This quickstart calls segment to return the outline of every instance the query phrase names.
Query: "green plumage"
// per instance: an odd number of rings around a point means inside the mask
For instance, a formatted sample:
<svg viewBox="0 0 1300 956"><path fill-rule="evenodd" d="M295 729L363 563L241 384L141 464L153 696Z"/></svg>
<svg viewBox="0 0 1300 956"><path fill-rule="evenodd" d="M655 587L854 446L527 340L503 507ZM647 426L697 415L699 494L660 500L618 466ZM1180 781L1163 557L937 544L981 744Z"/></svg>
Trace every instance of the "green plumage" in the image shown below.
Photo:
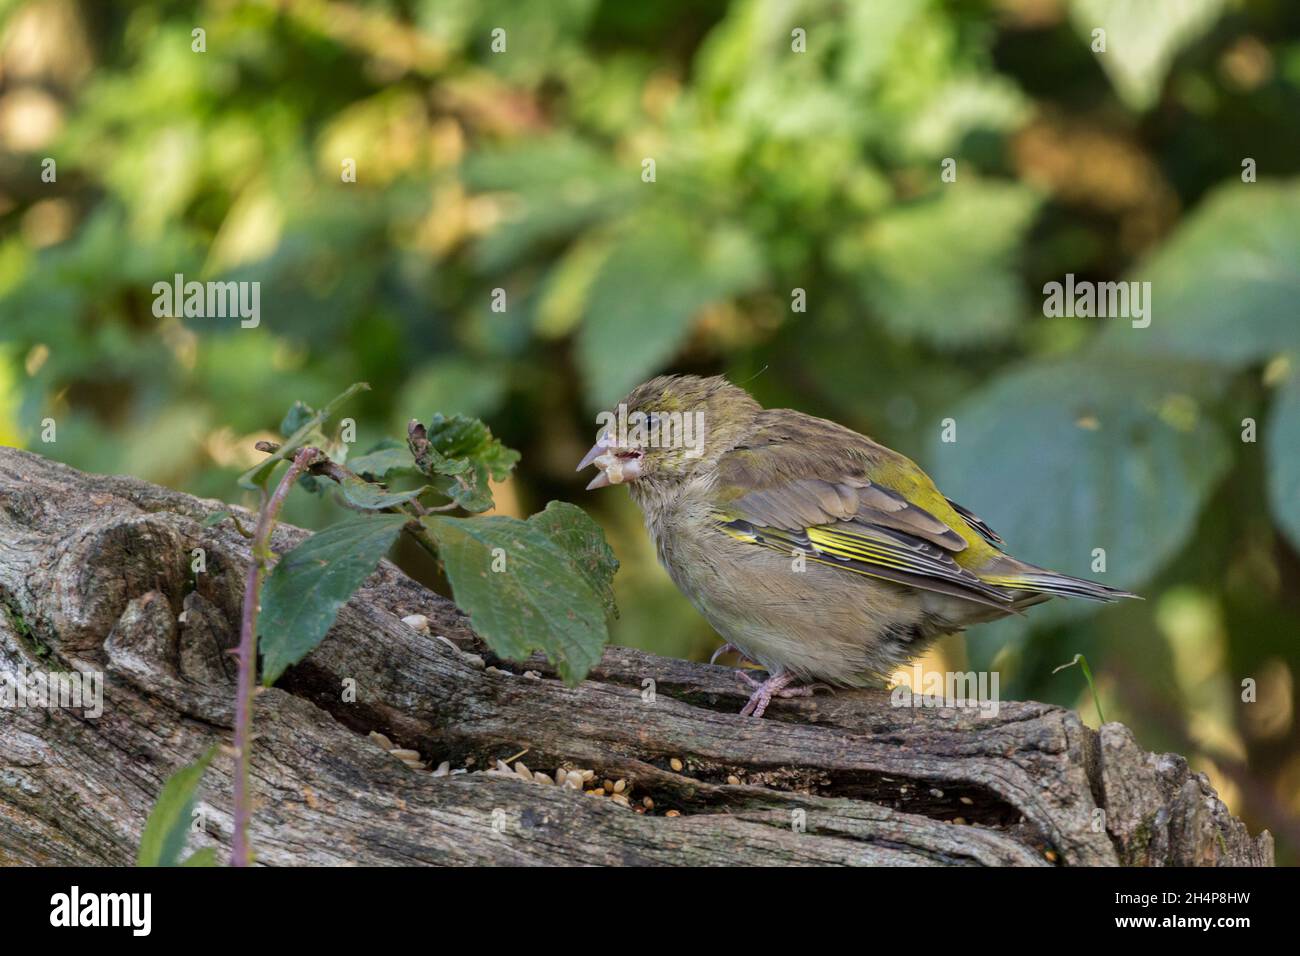
<svg viewBox="0 0 1300 956"><path fill-rule="evenodd" d="M707 435L699 455L682 448L642 446L618 454L637 465L630 485L668 573L720 633L774 673L850 686L870 683L918 652L935 636L1012 613L1057 595L1110 602L1134 594L1030 565L1004 554L1000 537L971 511L949 500L913 461L841 425L791 410L764 410L745 392L720 378L662 377L643 384L624 400L628 411L700 413Z"/></svg>

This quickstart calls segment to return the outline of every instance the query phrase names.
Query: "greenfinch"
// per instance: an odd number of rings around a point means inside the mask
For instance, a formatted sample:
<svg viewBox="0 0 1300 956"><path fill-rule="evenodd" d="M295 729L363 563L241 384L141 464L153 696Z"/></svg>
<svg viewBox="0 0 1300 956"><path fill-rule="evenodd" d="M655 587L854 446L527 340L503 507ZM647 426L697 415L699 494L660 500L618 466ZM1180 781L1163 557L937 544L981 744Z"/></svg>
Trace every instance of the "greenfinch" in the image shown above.
<svg viewBox="0 0 1300 956"><path fill-rule="evenodd" d="M1000 537L972 512L943 495L928 476L910 459L837 423L788 409L764 409L745 391L720 377L660 376L634 389L615 411L602 413L598 441L577 467L600 469L589 489L624 483L642 512L659 559L675 584L726 641L720 651L734 649L769 673L761 684L739 671L754 690L741 713L761 718L773 697L807 696L815 686L856 687L881 685L898 666L919 655L934 638L1015 613L1058 595L1107 602L1137 595L1021 562L1003 552Z"/></svg>

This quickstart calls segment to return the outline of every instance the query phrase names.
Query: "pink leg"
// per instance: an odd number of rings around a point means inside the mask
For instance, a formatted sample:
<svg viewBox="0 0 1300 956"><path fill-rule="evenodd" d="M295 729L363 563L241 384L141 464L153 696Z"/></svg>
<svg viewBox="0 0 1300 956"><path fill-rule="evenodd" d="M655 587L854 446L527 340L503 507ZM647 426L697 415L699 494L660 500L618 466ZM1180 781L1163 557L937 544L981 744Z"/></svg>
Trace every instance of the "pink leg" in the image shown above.
<svg viewBox="0 0 1300 956"><path fill-rule="evenodd" d="M758 662L753 661L745 655L741 649L732 643L728 642L719 647L711 656L709 663L714 664L719 657L729 652L735 652L739 654L743 661L757 665Z"/></svg>
<svg viewBox="0 0 1300 956"><path fill-rule="evenodd" d="M738 670L736 675L754 690L747 703L740 713L741 716L762 717L768 705L773 697L787 698L812 696L816 688L826 685L815 684L799 687L787 687L796 679L792 674L784 673L772 676L760 683L742 670Z"/></svg>

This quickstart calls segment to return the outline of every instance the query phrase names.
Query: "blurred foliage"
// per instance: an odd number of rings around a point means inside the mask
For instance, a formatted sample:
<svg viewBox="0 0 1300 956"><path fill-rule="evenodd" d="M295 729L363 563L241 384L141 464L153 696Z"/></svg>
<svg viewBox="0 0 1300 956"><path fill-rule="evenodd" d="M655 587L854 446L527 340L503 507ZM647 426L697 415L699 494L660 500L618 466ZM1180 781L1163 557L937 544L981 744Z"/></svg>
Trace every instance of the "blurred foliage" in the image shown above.
<svg viewBox="0 0 1300 956"><path fill-rule="evenodd" d="M482 416L523 463L496 492L498 511L520 516L557 496L595 510L622 562L614 640L672 654L705 656L716 640L658 569L625 494L584 495L572 468L594 435L593 413L660 370L727 372L763 400L839 419L918 459L950 494L998 528L1018 557L1142 592L1149 600L1103 611L1060 603L941 643L931 664L1000 667L1003 694L1053 700L1096 713L1076 669L1051 672L1080 652L1092 662L1106 713L1135 727L1145 746L1186 752L1252 826L1273 828L1287 861L1300 853L1300 725L1295 718L1300 568L1300 8L1286 0L954 0L510 3L504 0L6 1L0 67L0 435L87 469L129 473L224 499L294 399L317 404L358 378L376 385L355 403L360 448L436 413ZM174 277L260 281L262 323L153 317L151 286ZM1043 285L1065 278L1151 282L1153 321L1043 317ZM339 517L330 500L295 495L285 518L319 527ZM1257 681L1257 703L1240 701L1245 678ZM40 441L44 418L57 422L57 442ZM956 182L940 179L943 159L956 159ZM57 162L57 182L40 179L46 157ZM193 29L205 30L206 52L192 52ZM944 419L954 420L957 442L940 440ZM1242 182L1247 157L1260 181Z"/></svg>

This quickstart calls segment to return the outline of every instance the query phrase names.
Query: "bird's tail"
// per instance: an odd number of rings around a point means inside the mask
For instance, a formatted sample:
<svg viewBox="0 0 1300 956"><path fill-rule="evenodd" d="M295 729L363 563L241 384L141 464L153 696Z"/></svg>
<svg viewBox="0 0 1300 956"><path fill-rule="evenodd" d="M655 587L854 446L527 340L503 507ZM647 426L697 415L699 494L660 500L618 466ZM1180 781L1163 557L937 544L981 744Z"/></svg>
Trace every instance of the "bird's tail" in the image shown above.
<svg viewBox="0 0 1300 956"><path fill-rule="evenodd" d="M1024 591L1042 595L1082 598L1088 600L1110 603L1125 599L1142 599L1139 595L1089 580L1075 577L1017 562L1019 566L1015 570L980 576L985 583L1015 591Z"/></svg>

